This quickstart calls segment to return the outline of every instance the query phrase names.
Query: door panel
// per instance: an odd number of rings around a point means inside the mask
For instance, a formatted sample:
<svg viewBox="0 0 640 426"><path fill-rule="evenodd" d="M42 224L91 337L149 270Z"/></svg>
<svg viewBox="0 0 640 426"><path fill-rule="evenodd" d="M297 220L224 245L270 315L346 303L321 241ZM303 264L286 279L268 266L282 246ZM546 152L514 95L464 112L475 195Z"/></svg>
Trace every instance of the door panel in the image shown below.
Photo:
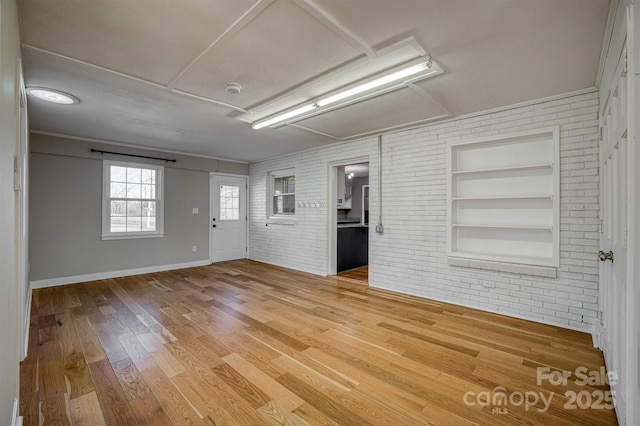
<svg viewBox="0 0 640 426"><path fill-rule="evenodd" d="M247 258L247 221L246 196L247 182L246 178L216 175L211 175L211 262L216 262Z"/></svg>
<svg viewBox="0 0 640 426"><path fill-rule="evenodd" d="M626 302L627 292L627 177L627 148L628 120L626 54L623 54L617 68L616 77L602 117L603 133L600 156L601 176L601 211L602 227L600 261L600 278L599 289L602 314L600 345L604 353L608 371L614 371L621 378L628 377L626 356L628 352L626 334L628 330ZM615 392L616 407L618 418L624 419L627 406L623 384L619 382L611 387Z"/></svg>

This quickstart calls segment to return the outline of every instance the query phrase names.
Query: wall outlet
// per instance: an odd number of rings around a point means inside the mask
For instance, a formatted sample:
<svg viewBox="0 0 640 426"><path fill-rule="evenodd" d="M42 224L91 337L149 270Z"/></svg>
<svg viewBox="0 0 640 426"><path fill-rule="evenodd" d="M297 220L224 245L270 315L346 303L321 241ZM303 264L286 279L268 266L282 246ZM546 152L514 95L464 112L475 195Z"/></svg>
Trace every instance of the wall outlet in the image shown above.
<svg viewBox="0 0 640 426"><path fill-rule="evenodd" d="M193 208L192 209L192 213L195 214L199 214L199 208L195 207Z"/></svg>
<svg viewBox="0 0 640 426"><path fill-rule="evenodd" d="M193 253L197 252L197 246L193 245L195 246L192 246L192 252L195 252Z"/></svg>

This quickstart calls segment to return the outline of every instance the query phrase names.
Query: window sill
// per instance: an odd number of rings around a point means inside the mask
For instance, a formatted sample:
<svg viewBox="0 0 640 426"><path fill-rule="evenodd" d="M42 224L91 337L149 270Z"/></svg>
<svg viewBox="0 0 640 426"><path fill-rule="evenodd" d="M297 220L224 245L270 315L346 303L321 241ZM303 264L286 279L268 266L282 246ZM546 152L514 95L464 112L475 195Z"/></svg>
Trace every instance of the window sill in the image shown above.
<svg viewBox="0 0 640 426"><path fill-rule="evenodd" d="M279 225L295 225L296 223L296 218L294 217L282 217L275 216L267 218L266 225L272 224Z"/></svg>
<svg viewBox="0 0 640 426"><path fill-rule="evenodd" d="M102 235L101 238L103 240L114 240L135 239L159 238L165 237L165 233L145 233L143 234L138 233L134 234L124 234L106 235Z"/></svg>
<svg viewBox="0 0 640 426"><path fill-rule="evenodd" d="M553 278L557 278L557 268L555 267L531 265L483 260L449 256L448 261L449 265L462 267L496 271L520 274Z"/></svg>

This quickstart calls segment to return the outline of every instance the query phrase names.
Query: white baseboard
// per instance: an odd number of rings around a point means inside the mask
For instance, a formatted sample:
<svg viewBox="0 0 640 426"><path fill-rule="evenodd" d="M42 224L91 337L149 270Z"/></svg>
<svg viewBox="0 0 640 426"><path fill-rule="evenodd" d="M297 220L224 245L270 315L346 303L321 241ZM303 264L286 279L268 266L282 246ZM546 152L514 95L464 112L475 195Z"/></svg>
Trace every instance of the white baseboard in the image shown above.
<svg viewBox="0 0 640 426"><path fill-rule="evenodd" d="M327 275L326 271L323 272L312 270L303 269L292 265L288 265L276 262L270 260L266 260L252 257L247 257L247 259L279 267L289 269L296 271L307 273L320 276L326 277Z"/></svg>
<svg viewBox="0 0 640 426"><path fill-rule="evenodd" d="M74 276L46 279L42 280L30 281L30 285L32 289L36 289L64 285L113 278L158 272L202 266L211 264L210 260L205 260L175 264L163 265L133 269L112 271Z"/></svg>
<svg viewBox="0 0 640 426"><path fill-rule="evenodd" d="M13 411L11 421L11 426L22 426L23 422L23 417L19 416L18 405L18 399L14 399Z"/></svg>
<svg viewBox="0 0 640 426"><path fill-rule="evenodd" d="M369 287L398 293L449 304L465 307L503 316L515 318L551 326L577 331L593 335L593 327L589 324L587 324L583 327L578 327L567 324L556 323L543 319L537 317L524 315L512 312L506 311L493 310L482 306L475 306L471 304L448 300L434 296L427 296L408 293L402 293L395 289L375 285L369 282Z"/></svg>
<svg viewBox="0 0 640 426"><path fill-rule="evenodd" d="M603 333L602 326L598 324L593 327L592 334L592 338L594 347L602 351L604 351L603 338Z"/></svg>
<svg viewBox="0 0 640 426"><path fill-rule="evenodd" d="M28 348L30 328L31 303L32 301L32 284L28 282L28 289L27 296L25 313L25 317L23 320L23 331L24 339L23 343L24 345L22 349L23 351L21 354L21 362L26 358L28 352Z"/></svg>

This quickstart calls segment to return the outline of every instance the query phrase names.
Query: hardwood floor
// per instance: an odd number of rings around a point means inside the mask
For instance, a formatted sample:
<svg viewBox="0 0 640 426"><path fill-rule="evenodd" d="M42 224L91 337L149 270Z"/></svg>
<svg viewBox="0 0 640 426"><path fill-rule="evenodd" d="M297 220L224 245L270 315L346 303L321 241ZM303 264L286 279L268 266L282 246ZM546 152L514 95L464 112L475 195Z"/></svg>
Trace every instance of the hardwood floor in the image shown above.
<svg viewBox="0 0 640 426"><path fill-rule="evenodd" d="M368 266L363 266L363 267L352 269L347 271L341 272L337 275L341 278L346 278L355 280L364 283L368 283Z"/></svg>
<svg viewBox="0 0 640 426"><path fill-rule="evenodd" d="M21 364L20 409L25 425L52 424L85 425L171 425L196 424L257 425L261 424L324 425L411 425L616 424L613 410L595 408L596 397L609 387L582 385L574 373L565 384L546 380L537 382L536 368L548 366L555 375L581 367L597 372L603 364L601 353L592 347L590 335L375 289L337 278L324 278L250 261L236 261L209 266L36 290L33 295L28 358ZM576 401L584 407L588 391L590 408L570 409L572 393L584 396ZM552 398L548 407L537 397Z"/></svg>

